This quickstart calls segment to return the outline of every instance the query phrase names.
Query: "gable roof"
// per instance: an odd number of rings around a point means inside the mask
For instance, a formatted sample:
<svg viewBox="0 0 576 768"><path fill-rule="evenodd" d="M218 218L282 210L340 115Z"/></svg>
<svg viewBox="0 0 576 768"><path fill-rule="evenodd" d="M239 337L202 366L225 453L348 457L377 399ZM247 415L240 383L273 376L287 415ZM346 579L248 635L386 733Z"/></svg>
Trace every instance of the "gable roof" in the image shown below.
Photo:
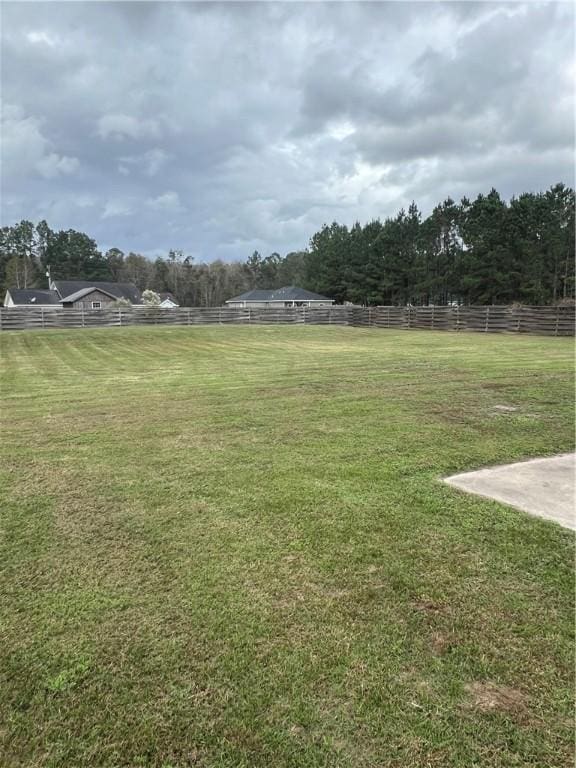
<svg viewBox="0 0 576 768"><path fill-rule="evenodd" d="M239 301L264 301L268 300L273 291L267 290L262 290L254 289L232 298L226 301L232 302Z"/></svg>
<svg viewBox="0 0 576 768"><path fill-rule="evenodd" d="M279 289L267 290L252 290L228 300L226 303L240 301L266 301L270 302L277 301L332 301L330 298L295 286L287 286Z"/></svg>
<svg viewBox="0 0 576 768"><path fill-rule="evenodd" d="M61 280L56 279L52 282L59 295L59 299L72 300L69 297L83 290L88 289L92 290L97 289L115 298L124 298L135 304L141 303L141 294L138 288L132 283L123 283L100 281L70 280Z"/></svg>
<svg viewBox="0 0 576 768"><path fill-rule="evenodd" d="M49 290L25 289L10 288L8 291L15 305L58 305L59 297L56 291Z"/></svg>
<svg viewBox="0 0 576 768"><path fill-rule="evenodd" d="M60 299L60 303L74 302L94 292L102 293L114 299L119 298L111 293L97 286L92 286L90 287L81 289L72 294L69 295L62 299Z"/></svg>

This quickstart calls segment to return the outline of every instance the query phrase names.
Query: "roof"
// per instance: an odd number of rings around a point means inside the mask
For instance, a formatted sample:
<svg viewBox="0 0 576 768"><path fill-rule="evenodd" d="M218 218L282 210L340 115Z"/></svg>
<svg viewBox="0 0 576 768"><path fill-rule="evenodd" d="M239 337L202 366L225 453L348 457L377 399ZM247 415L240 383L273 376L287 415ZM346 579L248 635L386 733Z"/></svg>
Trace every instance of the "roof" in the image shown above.
<svg viewBox="0 0 576 768"><path fill-rule="evenodd" d="M58 305L59 297L56 291L48 290L24 289L10 288L8 291L15 305Z"/></svg>
<svg viewBox="0 0 576 768"><path fill-rule="evenodd" d="M105 290L98 286L92 286L76 291L75 293L71 294L60 300L60 303L65 303L74 302L96 291L104 294L109 296L114 299L119 298L111 293Z"/></svg>
<svg viewBox="0 0 576 768"><path fill-rule="evenodd" d="M115 298L124 298L135 304L141 303L141 294L138 288L132 283L102 282L96 281L74 280L61 280L55 279L53 283L61 299L71 300L69 297L85 289L97 289Z"/></svg>
<svg viewBox="0 0 576 768"><path fill-rule="evenodd" d="M270 302L277 301L332 301L330 298L295 286L288 286L279 289L269 290L252 290L228 300L226 303L230 302L245 301L255 301L259 302L266 301Z"/></svg>

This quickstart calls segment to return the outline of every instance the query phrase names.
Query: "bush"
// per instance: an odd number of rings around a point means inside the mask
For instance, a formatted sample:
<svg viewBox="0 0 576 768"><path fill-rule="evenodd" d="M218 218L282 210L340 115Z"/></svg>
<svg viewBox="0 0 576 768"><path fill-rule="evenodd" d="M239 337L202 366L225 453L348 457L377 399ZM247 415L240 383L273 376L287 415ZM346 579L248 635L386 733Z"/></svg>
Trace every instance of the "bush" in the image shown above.
<svg viewBox="0 0 576 768"><path fill-rule="evenodd" d="M144 305L149 306L160 306L161 300L159 294L154 291L147 289L142 294L142 300Z"/></svg>

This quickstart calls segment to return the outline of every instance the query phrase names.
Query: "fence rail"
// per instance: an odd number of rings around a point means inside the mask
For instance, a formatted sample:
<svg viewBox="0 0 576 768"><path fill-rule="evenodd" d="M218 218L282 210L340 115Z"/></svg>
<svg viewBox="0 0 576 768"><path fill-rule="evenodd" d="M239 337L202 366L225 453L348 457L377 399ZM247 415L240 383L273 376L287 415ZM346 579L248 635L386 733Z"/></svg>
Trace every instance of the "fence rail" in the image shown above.
<svg viewBox="0 0 576 768"><path fill-rule="evenodd" d="M361 327L488 332L493 333L503 332L539 334L557 336L575 336L575 306L523 306L402 307L388 306L367 307L345 306L334 306L314 309L306 308L258 309L240 308L185 308L163 309L152 307L114 308L92 310L32 307L0 308L0 330L9 330L148 325L254 324L287 324L339 325Z"/></svg>

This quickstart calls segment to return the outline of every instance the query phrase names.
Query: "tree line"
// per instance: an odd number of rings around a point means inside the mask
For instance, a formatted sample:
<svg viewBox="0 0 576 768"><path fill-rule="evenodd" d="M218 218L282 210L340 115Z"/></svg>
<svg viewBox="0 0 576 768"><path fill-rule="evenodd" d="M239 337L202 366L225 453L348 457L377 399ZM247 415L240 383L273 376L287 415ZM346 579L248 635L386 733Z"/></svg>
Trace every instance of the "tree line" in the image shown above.
<svg viewBox="0 0 576 768"><path fill-rule="evenodd" d="M216 306L235 295L254 288L272 289L294 284L334 298L338 303L407 305L484 304L551 304L575 300L574 226L575 200L574 190L560 183L541 193L524 193L506 202L495 189L471 201L464 197L458 204L450 198L437 205L425 219L414 202L394 217L349 227L334 222L313 235L306 250L263 257L256 251L243 262L196 263L182 251L174 250L152 261L140 254L113 248L102 254L91 237L75 230L53 231L44 220L36 225L28 221L0 229L0 287L47 287L45 273L48 265L53 278L134 282L139 288L172 293L182 306Z"/></svg>

